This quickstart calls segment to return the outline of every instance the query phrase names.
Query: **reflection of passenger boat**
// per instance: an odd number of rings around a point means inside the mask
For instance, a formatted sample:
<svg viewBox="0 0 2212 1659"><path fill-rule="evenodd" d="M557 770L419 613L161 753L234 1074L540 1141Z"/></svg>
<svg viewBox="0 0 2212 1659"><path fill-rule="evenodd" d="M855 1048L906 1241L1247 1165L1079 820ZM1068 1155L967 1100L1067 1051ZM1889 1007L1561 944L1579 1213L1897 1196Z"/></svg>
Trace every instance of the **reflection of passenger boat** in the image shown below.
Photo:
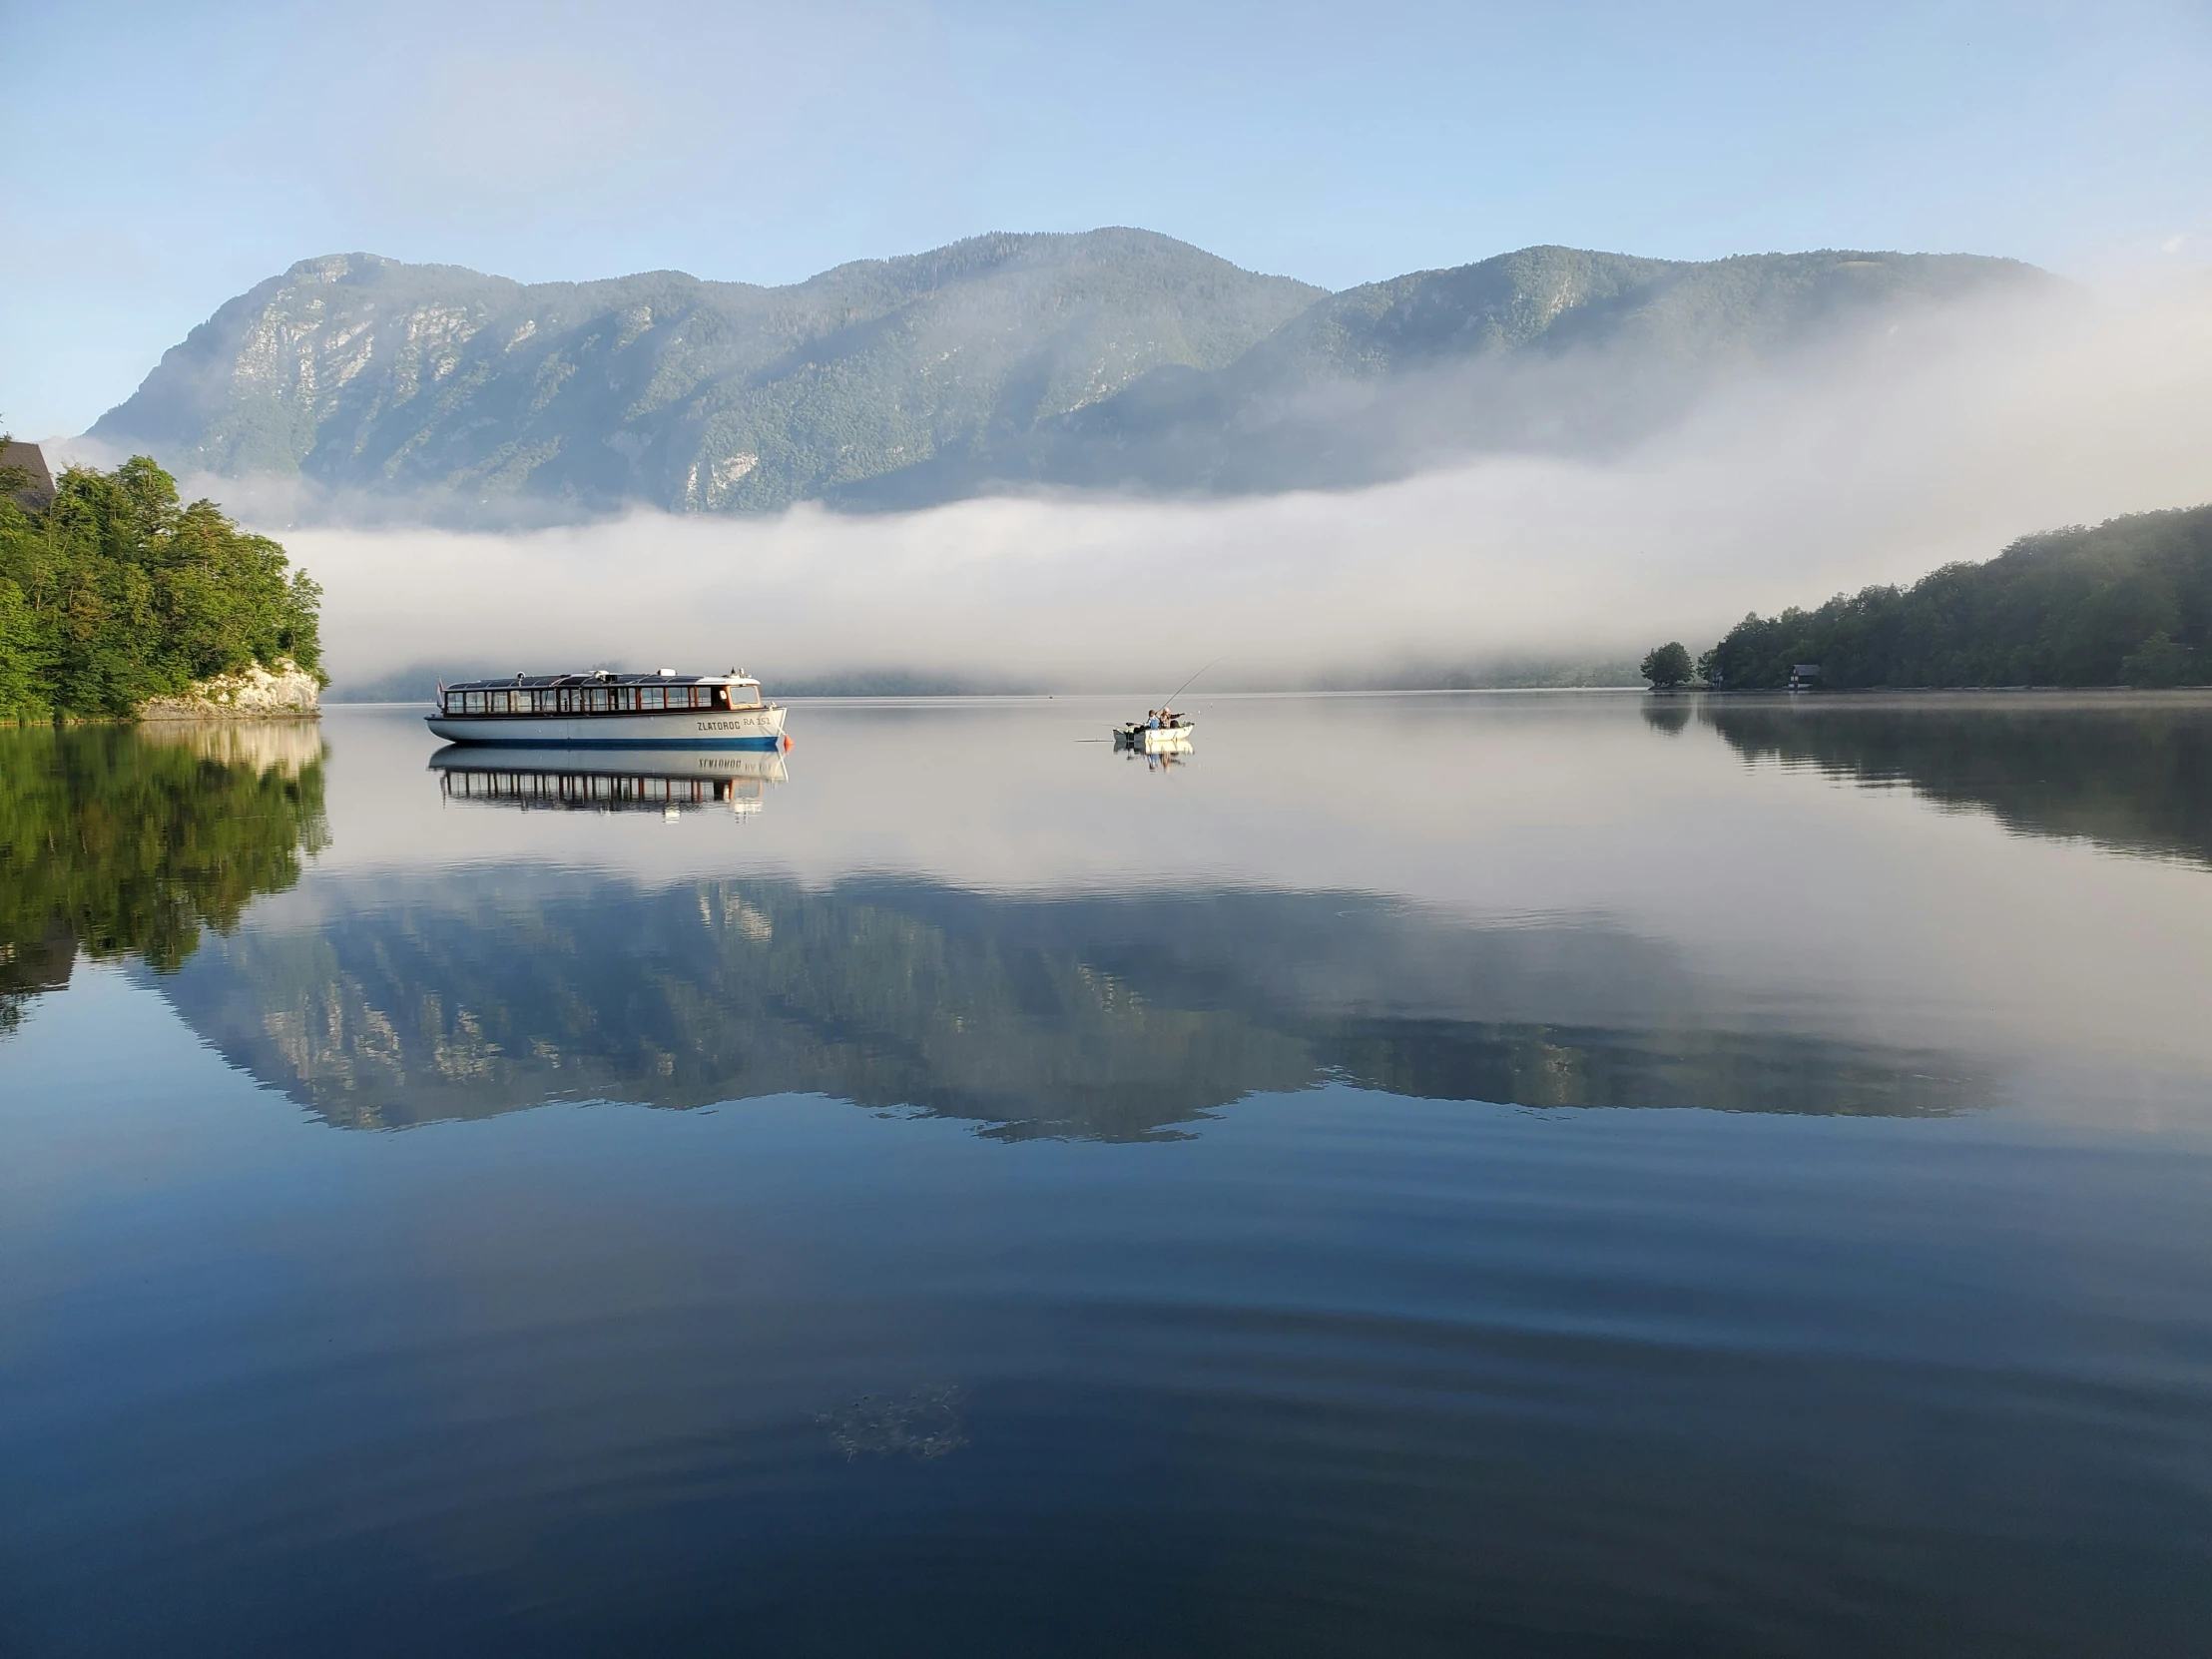
<svg viewBox="0 0 2212 1659"><path fill-rule="evenodd" d="M785 708L763 700L759 681L735 671L723 676L680 676L665 668L654 675L595 673L461 682L439 688L439 713L425 718L431 732L454 743L547 746L669 747L773 750L784 746Z"/></svg>
<svg viewBox="0 0 2212 1659"><path fill-rule="evenodd" d="M595 748L585 755L566 748L503 748L495 759L474 746L453 746L433 754L428 765L440 774L445 799L533 810L678 812L720 805L743 817L761 812L767 787L787 782L786 760L778 753L654 749L634 752Z"/></svg>

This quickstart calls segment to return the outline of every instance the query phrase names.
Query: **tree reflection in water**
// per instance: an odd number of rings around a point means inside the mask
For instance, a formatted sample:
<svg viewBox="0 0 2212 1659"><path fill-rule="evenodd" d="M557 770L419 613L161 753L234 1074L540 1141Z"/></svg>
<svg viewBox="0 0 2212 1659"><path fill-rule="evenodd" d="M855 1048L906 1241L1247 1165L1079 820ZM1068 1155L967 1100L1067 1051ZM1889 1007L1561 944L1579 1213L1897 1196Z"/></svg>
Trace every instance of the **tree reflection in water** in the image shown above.
<svg viewBox="0 0 2212 1659"><path fill-rule="evenodd" d="M1947 809L1987 811L2015 833L2091 841L2124 852L2172 857L2212 866L2212 697L2186 694L2093 697L1951 696L1933 694L1909 699L1816 695L1788 703L1767 699L1703 699L1700 716L1745 758L1813 767L1873 788L1903 786Z"/></svg>
<svg viewBox="0 0 2212 1659"><path fill-rule="evenodd" d="M205 928L228 933L256 895L292 886L303 860L326 844L320 734L311 722L0 728L0 1031L14 1028L32 997L66 985L79 949L97 959L138 958L160 973L174 972L192 955Z"/></svg>

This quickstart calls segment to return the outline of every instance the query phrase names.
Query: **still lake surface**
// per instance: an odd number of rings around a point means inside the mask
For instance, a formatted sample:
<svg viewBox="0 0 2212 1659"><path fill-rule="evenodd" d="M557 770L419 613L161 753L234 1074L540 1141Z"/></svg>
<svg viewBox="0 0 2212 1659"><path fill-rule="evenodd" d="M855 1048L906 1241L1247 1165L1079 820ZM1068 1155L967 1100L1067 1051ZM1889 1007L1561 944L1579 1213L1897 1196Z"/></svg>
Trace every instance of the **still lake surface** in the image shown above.
<svg viewBox="0 0 2212 1659"><path fill-rule="evenodd" d="M1123 701L799 704L787 763L665 790L439 770L416 711L333 709L317 730L0 732L0 1651L10 1654L2187 1654L2212 1630L2212 701L1994 697L1711 703L1566 694L1208 700L1188 763L1149 764L1096 743Z"/></svg>

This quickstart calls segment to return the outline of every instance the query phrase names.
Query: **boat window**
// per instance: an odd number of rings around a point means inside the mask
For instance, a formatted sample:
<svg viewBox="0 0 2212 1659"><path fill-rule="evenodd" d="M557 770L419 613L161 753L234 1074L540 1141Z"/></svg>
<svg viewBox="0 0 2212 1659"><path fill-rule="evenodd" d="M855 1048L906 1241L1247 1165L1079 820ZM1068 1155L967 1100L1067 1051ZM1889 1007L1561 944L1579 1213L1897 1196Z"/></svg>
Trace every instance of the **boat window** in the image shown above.
<svg viewBox="0 0 2212 1659"><path fill-rule="evenodd" d="M608 705L606 688L597 686L586 689L586 708L589 713L605 713Z"/></svg>
<svg viewBox="0 0 2212 1659"><path fill-rule="evenodd" d="M483 713L485 706L485 695L480 692L463 693L462 701L465 713Z"/></svg>
<svg viewBox="0 0 2212 1659"><path fill-rule="evenodd" d="M658 710L664 707L664 694L662 689L657 687L648 687L641 690L643 708L647 710Z"/></svg>
<svg viewBox="0 0 2212 1659"><path fill-rule="evenodd" d="M760 707L761 699L758 686L740 686L731 688L731 699L734 707Z"/></svg>

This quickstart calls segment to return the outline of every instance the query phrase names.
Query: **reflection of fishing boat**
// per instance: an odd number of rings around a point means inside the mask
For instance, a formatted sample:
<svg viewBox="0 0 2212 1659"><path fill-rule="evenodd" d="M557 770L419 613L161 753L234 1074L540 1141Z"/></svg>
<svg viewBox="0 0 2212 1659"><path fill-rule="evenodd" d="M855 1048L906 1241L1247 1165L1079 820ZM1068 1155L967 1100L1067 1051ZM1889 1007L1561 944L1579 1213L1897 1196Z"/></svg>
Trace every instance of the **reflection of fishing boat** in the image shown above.
<svg viewBox="0 0 2212 1659"><path fill-rule="evenodd" d="M602 746L631 749L668 747L773 750L784 746L785 708L763 700L759 681L735 671L723 676L680 676L665 668L654 675L595 673L462 682L440 687L438 713L425 718L432 733L453 743L537 746Z"/></svg>
<svg viewBox="0 0 2212 1659"><path fill-rule="evenodd" d="M647 749L642 751L502 748L495 758L476 746L452 746L432 756L428 765L439 774L445 799L530 810L679 812L720 805L743 817L761 812L767 788L788 781L787 765L782 753L756 751Z"/></svg>
<svg viewBox="0 0 2212 1659"><path fill-rule="evenodd" d="M1129 763L1134 764L1141 758L1148 772L1163 772L1189 765L1194 752L1191 743L1185 742L1146 749L1130 747L1120 751Z"/></svg>

